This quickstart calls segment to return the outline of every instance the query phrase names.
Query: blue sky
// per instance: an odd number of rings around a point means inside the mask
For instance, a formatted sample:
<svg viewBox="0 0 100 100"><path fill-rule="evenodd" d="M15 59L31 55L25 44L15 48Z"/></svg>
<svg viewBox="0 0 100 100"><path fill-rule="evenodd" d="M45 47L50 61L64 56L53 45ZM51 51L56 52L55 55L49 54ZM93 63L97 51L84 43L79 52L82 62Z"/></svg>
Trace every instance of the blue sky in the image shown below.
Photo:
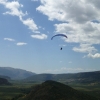
<svg viewBox="0 0 100 100"><path fill-rule="evenodd" d="M95 71L100 70L100 11L100 5L99 7L100 1L98 0L44 0L0 0L0 66L3 67L10 67L23 69L37 73L74 73L78 72ZM51 38L52 36L59 33L67 35L68 37L67 39L63 37L55 37L52 41ZM64 49L60 50L61 46Z"/></svg>

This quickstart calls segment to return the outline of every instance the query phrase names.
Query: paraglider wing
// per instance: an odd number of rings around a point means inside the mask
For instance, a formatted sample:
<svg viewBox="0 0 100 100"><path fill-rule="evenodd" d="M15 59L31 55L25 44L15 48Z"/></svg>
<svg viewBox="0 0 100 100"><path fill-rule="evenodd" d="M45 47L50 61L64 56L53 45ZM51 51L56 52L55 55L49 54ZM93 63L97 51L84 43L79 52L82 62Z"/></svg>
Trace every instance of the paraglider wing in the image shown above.
<svg viewBox="0 0 100 100"><path fill-rule="evenodd" d="M67 38L68 37L64 34L58 34L54 35L51 39L51 41L54 37L59 36L63 36Z"/></svg>

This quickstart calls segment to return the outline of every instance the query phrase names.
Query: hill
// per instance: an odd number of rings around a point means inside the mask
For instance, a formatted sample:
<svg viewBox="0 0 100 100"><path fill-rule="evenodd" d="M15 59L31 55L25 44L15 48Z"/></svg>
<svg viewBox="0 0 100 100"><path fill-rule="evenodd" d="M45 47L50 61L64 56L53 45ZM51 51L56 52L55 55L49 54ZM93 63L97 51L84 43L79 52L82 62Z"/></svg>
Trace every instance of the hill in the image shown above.
<svg viewBox="0 0 100 100"><path fill-rule="evenodd" d="M1 75L0 74L0 78L4 78L8 80L11 80L11 78L7 76Z"/></svg>
<svg viewBox="0 0 100 100"><path fill-rule="evenodd" d="M31 81L42 81L51 80L60 81L68 83L74 82L75 83L79 82L77 83L87 83L100 82L100 71L95 71L93 72L84 72L80 73L66 74L37 74L33 76L27 78L24 80Z"/></svg>
<svg viewBox="0 0 100 100"><path fill-rule="evenodd" d="M98 100L98 99L87 94L85 94L72 88L67 85L65 85L61 83L54 81L49 80L39 85L33 89L30 93L23 97L23 100Z"/></svg>
<svg viewBox="0 0 100 100"><path fill-rule="evenodd" d="M33 75L34 75L36 74L25 70L19 69L8 67L0 67L0 77L2 75L3 76L7 76L14 80L19 79L23 79Z"/></svg>
<svg viewBox="0 0 100 100"><path fill-rule="evenodd" d="M0 85L11 85L11 83L9 83L7 79L3 78L0 78Z"/></svg>

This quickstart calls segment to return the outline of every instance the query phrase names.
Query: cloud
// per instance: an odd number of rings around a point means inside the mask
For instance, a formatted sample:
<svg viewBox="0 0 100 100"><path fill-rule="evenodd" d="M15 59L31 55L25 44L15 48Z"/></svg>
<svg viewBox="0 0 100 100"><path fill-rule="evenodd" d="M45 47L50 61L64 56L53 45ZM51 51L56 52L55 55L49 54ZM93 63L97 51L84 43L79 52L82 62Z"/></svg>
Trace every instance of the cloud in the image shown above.
<svg viewBox="0 0 100 100"><path fill-rule="evenodd" d="M94 48L96 47L94 47L89 44L80 44L80 46L78 47L73 47L73 50L77 52L88 53L93 53L97 51L98 50Z"/></svg>
<svg viewBox="0 0 100 100"><path fill-rule="evenodd" d="M14 39L10 38L4 38L4 40L11 41L16 41Z"/></svg>
<svg viewBox="0 0 100 100"><path fill-rule="evenodd" d="M64 61L59 61L61 63Z"/></svg>
<svg viewBox="0 0 100 100"><path fill-rule="evenodd" d="M76 47L76 46L72 49L76 52L85 53L87 53L87 57L89 54L89 57L94 58L100 58L96 56L100 53L98 53L99 50L93 45L100 44L100 15L99 10L100 12L100 7L99 5L100 1L98 0L97 1L93 0L89 1L89 0L55 0L40 0L41 4L38 8L37 6L37 10L47 16L50 21L52 21L56 20L60 22L61 23L57 23L53 26L55 27L55 32L60 33L66 34L68 37L66 40L64 37L64 41L67 42L71 43L75 43L79 44L79 47ZM90 55L91 53L91 57Z"/></svg>
<svg viewBox="0 0 100 100"><path fill-rule="evenodd" d="M71 61L67 62L71 64L73 62Z"/></svg>
<svg viewBox="0 0 100 100"><path fill-rule="evenodd" d="M32 38L41 39L42 40L43 39L47 39L47 35L43 34L39 34L41 35L31 35Z"/></svg>
<svg viewBox="0 0 100 100"><path fill-rule="evenodd" d="M87 0L79 0L81 1L75 0L61 0L63 1L57 0L39 0L41 1L41 5L37 8L37 10L44 14L48 16L49 20L53 20L55 19L61 21L66 21L70 22L74 21L79 23L83 23L89 20L90 18L91 20L95 18L96 15L98 15L98 12L91 1L87 3Z"/></svg>
<svg viewBox="0 0 100 100"><path fill-rule="evenodd" d="M24 25L28 26L29 29L33 32L37 31L38 29L38 28L33 19L29 18L24 19L23 17L27 16L28 14L27 10L24 14L23 11L20 9L24 6L17 1L13 1L9 2L8 0L0 0L0 4L4 5L4 7L9 11L7 11L4 13L2 14L7 15L8 14L14 16L18 16L20 20Z"/></svg>
<svg viewBox="0 0 100 100"><path fill-rule="evenodd" d="M35 31L38 32L35 30L38 30L38 28L34 21L32 20L34 19L29 18L25 20L21 19L23 18L21 16L20 19L24 25L28 26L30 30L32 30L34 33Z"/></svg>
<svg viewBox="0 0 100 100"><path fill-rule="evenodd" d="M28 44L23 42L19 42L15 45L20 46L26 45Z"/></svg>
<svg viewBox="0 0 100 100"><path fill-rule="evenodd" d="M55 25L56 32L63 33L67 33L65 34L69 37L64 41L72 43L80 43L95 44L100 44L100 38L99 40L100 36L100 33L99 35L100 29L99 30L100 24L96 23L90 22L85 23L85 25L76 23L72 22L74 23L68 23L70 24L66 23L56 24Z"/></svg>
<svg viewBox="0 0 100 100"><path fill-rule="evenodd" d="M96 58L100 58L100 53L90 54L92 53L90 53L86 56L89 57L90 57L94 59Z"/></svg>
<svg viewBox="0 0 100 100"><path fill-rule="evenodd" d="M65 73L68 72L66 73L71 73L84 72L95 71L97 69L91 68L92 69L78 67L76 68L70 68L66 67L62 67L58 69L50 69L46 70L46 73L49 73L47 72L52 73L63 73L61 72Z"/></svg>
<svg viewBox="0 0 100 100"><path fill-rule="evenodd" d="M10 10L2 14L9 14L15 16L25 16L25 14L19 9L24 6L21 4L20 5L18 1L7 2L9 1L5 0L3 1L5 2L0 1L0 3L4 5L6 9L7 7L8 10Z"/></svg>
<svg viewBox="0 0 100 100"><path fill-rule="evenodd" d="M30 0L33 1L39 1L37 0Z"/></svg>
<svg viewBox="0 0 100 100"><path fill-rule="evenodd" d="M61 70L74 71L80 71L78 72L85 70L82 68L72 68L62 67Z"/></svg>

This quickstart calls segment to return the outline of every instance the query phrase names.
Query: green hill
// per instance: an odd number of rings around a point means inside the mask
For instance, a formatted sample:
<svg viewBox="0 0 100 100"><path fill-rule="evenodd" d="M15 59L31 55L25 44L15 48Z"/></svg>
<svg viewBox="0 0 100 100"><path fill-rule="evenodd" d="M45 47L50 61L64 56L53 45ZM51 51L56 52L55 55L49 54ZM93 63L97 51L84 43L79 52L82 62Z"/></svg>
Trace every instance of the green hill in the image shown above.
<svg viewBox="0 0 100 100"><path fill-rule="evenodd" d="M7 76L1 75L0 74L0 78L4 78L8 80L11 80L11 78Z"/></svg>
<svg viewBox="0 0 100 100"><path fill-rule="evenodd" d="M0 85L11 85L11 83L9 83L7 79L3 78L0 78Z"/></svg>
<svg viewBox="0 0 100 100"><path fill-rule="evenodd" d="M98 100L98 99L87 94L85 94L70 87L61 83L54 81L48 80L50 81L47 81L35 87L30 93L23 97L23 99L18 99L21 100Z"/></svg>

